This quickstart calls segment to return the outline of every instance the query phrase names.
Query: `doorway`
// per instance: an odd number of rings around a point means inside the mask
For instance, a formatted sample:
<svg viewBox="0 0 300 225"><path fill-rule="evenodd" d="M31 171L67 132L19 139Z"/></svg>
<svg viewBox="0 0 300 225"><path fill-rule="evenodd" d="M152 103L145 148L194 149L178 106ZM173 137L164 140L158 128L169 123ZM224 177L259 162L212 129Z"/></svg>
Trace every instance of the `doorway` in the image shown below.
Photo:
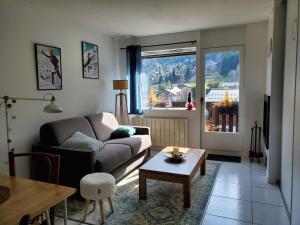
<svg viewBox="0 0 300 225"><path fill-rule="evenodd" d="M243 47L227 47L225 48L212 48L202 50L202 96L202 111L201 144L202 148L216 151L241 152L243 142L242 137L244 120L243 113L243 64Z"/></svg>

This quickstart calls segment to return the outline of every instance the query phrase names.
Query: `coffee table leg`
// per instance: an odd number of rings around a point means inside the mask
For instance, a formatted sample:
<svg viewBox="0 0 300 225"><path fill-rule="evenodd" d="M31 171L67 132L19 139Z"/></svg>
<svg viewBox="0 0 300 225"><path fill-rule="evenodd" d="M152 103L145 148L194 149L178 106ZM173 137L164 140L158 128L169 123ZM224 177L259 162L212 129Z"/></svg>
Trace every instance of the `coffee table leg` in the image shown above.
<svg viewBox="0 0 300 225"><path fill-rule="evenodd" d="M186 208L190 208L191 204L191 186L190 179L186 179L183 184L183 195L184 207Z"/></svg>
<svg viewBox="0 0 300 225"><path fill-rule="evenodd" d="M146 178L142 172L139 172L139 199L144 199L142 200L146 199Z"/></svg>
<svg viewBox="0 0 300 225"><path fill-rule="evenodd" d="M206 171L206 160L204 160L201 165L200 171L201 175L205 175Z"/></svg>

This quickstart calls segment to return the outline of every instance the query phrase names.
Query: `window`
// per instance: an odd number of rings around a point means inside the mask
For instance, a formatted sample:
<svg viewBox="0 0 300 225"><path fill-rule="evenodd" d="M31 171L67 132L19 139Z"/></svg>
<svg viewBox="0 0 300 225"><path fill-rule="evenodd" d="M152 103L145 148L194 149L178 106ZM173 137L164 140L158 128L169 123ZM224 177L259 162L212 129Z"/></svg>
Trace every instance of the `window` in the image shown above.
<svg viewBox="0 0 300 225"><path fill-rule="evenodd" d="M192 103L195 98L196 78L196 47L192 47L190 48L184 48L155 51L146 51L142 52L141 83L140 85L142 97L142 109L157 108L184 108L188 99L189 93L191 94Z"/></svg>
<svg viewBox="0 0 300 225"><path fill-rule="evenodd" d="M206 132L230 132L235 133L239 132L239 114L240 70L240 51L221 51L219 52L210 52L205 54L205 110Z"/></svg>

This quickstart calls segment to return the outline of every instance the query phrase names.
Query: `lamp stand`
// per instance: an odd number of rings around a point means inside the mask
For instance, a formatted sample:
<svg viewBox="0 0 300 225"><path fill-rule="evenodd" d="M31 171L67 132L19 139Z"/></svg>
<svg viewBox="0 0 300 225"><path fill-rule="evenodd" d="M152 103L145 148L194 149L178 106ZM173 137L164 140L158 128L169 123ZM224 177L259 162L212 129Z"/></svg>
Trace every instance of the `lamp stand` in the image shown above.
<svg viewBox="0 0 300 225"><path fill-rule="evenodd" d="M6 133L7 149L8 153L10 150L10 145L11 141L10 136L10 129L8 119L9 115L8 114L8 108L11 108L11 104L8 103L9 99L9 97L8 96L4 96L3 99L4 99L5 111L5 115L6 129Z"/></svg>
<svg viewBox="0 0 300 225"><path fill-rule="evenodd" d="M10 137L11 127L10 129L9 122L9 111L8 109L12 108L12 104L15 103L16 103L17 100L34 101L47 101L52 102L44 108L44 112L53 113L55 113L62 112L62 108L58 107L55 103L55 97L50 93L46 93L43 98L31 98L15 97L5 96L1 97L0 95L0 100L3 99L3 102L0 102L0 107L3 103L4 105L6 132L7 152L13 151L10 146L12 141ZM49 95L52 97L50 99L45 97ZM4 163L8 163L7 161Z"/></svg>
<svg viewBox="0 0 300 225"><path fill-rule="evenodd" d="M123 94L121 89L120 92L121 93L116 94L115 99L115 117L117 117L118 106L117 101L118 103L118 96L120 100L120 108L119 112L120 118L120 124L122 125L124 124L124 120L123 103L123 96L125 99L125 105L126 109L125 114L126 112L127 121L129 121L128 112L127 100L127 96L124 92Z"/></svg>

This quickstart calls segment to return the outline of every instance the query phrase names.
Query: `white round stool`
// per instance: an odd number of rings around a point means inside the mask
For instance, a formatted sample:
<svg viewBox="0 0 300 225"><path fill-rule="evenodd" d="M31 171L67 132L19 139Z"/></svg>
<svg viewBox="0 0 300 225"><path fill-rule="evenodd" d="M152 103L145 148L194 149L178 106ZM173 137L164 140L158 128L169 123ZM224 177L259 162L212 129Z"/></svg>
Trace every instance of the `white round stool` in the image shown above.
<svg viewBox="0 0 300 225"><path fill-rule="evenodd" d="M81 179L80 184L80 193L83 198L87 200L86 201L84 212L84 223L86 220L89 205L91 201L94 201L94 209L95 207L95 201L99 201L100 210L101 218L103 224L105 219L104 215L103 200L107 198L109 202L112 212L114 212L114 209L111 197L114 193L116 184L115 183L115 178L111 175L107 173L93 173L85 176Z"/></svg>

